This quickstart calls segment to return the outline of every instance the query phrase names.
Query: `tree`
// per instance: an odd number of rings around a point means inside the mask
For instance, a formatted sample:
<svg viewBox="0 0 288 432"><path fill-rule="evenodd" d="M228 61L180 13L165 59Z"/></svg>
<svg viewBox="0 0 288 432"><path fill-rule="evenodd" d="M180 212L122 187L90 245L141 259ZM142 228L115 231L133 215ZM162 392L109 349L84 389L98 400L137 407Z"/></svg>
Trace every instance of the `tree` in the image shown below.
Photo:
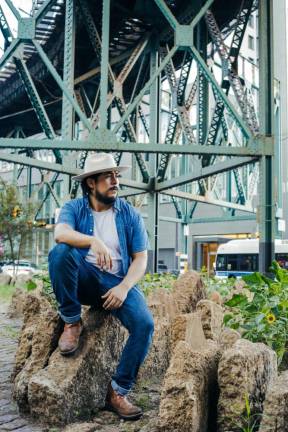
<svg viewBox="0 0 288 432"><path fill-rule="evenodd" d="M0 233L1 243L5 245L8 244L10 249L10 257L14 263L16 259L19 260L22 246L27 235L31 233L33 228L34 222L35 206L30 199L24 202L20 202L18 190L15 185L6 183L0 176Z"/></svg>

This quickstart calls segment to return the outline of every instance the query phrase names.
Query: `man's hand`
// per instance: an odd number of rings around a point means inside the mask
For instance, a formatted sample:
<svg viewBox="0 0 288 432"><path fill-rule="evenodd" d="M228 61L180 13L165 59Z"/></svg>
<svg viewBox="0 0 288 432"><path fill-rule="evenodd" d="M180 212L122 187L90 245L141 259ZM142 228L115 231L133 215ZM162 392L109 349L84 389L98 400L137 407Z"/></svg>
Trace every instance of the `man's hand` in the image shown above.
<svg viewBox="0 0 288 432"><path fill-rule="evenodd" d="M125 300L127 296L128 292L128 288L122 283L121 283L108 291L105 295L102 296L103 299L106 299L103 305L103 309L110 310L120 308Z"/></svg>
<svg viewBox="0 0 288 432"><path fill-rule="evenodd" d="M93 238L92 242L91 243L91 249L94 254L96 257L96 264L102 269L111 270L112 268L112 259L111 254L109 250L103 242L99 239Z"/></svg>

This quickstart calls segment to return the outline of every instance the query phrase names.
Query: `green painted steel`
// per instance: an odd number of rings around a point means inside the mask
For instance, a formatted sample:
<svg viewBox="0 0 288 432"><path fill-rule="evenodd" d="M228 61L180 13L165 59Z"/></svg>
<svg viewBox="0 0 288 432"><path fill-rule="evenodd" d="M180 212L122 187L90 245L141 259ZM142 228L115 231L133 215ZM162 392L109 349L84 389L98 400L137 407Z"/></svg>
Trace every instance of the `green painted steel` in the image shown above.
<svg viewBox="0 0 288 432"><path fill-rule="evenodd" d="M272 246L275 227L275 197L273 180L274 146L273 78L271 35L271 0L260 0L260 113L259 124L254 106L245 94L246 90L236 71L237 59L249 17L256 4L256 0L239 2L239 10L229 3L227 10L234 10L230 20L237 18L231 46L228 50L224 42L223 27L216 0L196 0L180 13L176 1L153 0L150 12L145 10L143 1L137 2L138 16L127 10L123 19L123 7L116 1L102 0L102 10L95 12L86 0L77 0L80 16L75 16L76 0L69 0L64 3L57 0L36 1L32 18L22 18L11 0L5 1L18 20L18 37L13 41L0 7L0 28L5 40L5 51L0 61L0 74L5 77L12 73L8 63L14 58L17 69L38 119L47 139L0 138L0 159L25 166L52 170L55 174L46 194L51 194L58 205L54 187L60 173L70 176L79 172L83 168L88 151L112 151L118 164L123 153L131 153L135 178L140 173L141 182L124 179L121 195L126 197L146 193L148 197L147 223L153 254L154 271L157 270L159 199L161 193L168 195L174 204L178 222L183 225L191 222L197 202L220 206L231 211L223 211L224 218L231 220L242 220L237 211L254 212L248 203L257 178L257 169L248 186L248 171L243 172L238 168L260 161L260 183L259 230L261 234L261 268L266 270L273 256ZM61 115L62 123L61 132L59 125L59 102L55 102L55 113L46 102L30 68L32 55L44 64L39 81L43 83L48 75L54 79L57 96L63 95ZM56 52L50 53L41 37L43 23L48 29L65 10L63 66L58 64L63 60ZM223 81L218 80L208 64L207 55L208 32L222 62ZM166 79L169 85L171 97L167 130L163 137L161 133L163 83ZM87 40L94 57L87 59L86 70L81 69L75 57L75 42L78 38L84 46ZM227 200L223 201L217 190L217 174L228 171ZM56 157L56 164L37 160L32 152L37 149L52 149ZM78 170L67 162L61 163L61 149L67 156L69 151L81 151ZM234 121L241 135L242 145L231 141L228 132L229 119ZM181 156L182 171L173 178L171 168L172 155ZM190 113L196 99L198 114L197 126L191 125ZM209 92L214 95L214 112L208 126ZM188 83L196 64L198 72L189 90ZM232 180L236 184L238 195L234 203L232 194ZM24 149L28 156L13 154L12 149ZM82 31L86 25L87 35L77 34L79 22ZM186 251L187 242L182 233L182 252ZM230 87L237 98L235 103L229 96ZM200 194L191 193L194 181ZM74 71L80 69L82 74L75 80ZM77 194L75 184L70 191L74 198ZM140 125L143 129L144 139L139 139ZM119 12L123 20L116 23L115 18ZM77 125L77 136L73 131ZM227 125L224 115L228 115Z"/></svg>
<svg viewBox="0 0 288 432"><path fill-rule="evenodd" d="M260 132L265 136L274 141L274 101L273 46L273 28L272 5L272 0L259 0L259 31L261 35L259 42L260 82L259 90L260 90L259 98L260 118ZM259 232L260 236L259 249L259 269L263 272L269 272L270 265L275 256L274 240L275 238L275 216L276 204L274 170L274 158L272 154L268 156L262 156L260 160L259 172L260 176L259 181Z"/></svg>

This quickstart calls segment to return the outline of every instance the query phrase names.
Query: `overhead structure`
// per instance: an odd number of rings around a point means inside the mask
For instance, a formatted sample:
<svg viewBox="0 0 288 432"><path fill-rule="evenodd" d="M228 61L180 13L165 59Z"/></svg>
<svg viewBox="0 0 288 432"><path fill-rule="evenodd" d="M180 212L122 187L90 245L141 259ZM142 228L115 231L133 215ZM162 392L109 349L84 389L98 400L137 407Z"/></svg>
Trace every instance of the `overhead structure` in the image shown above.
<svg viewBox="0 0 288 432"><path fill-rule="evenodd" d="M83 167L89 151L112 151L118 164L124 152L130 153L133 167L131 177L123 180L122 197L148 193L148 229L155 271L157 267L159 208L159 194L170 196L175 208L175 220L185 225L192 223L197 202L220 206L236 218L239 211L256 214L251 203L257 181L260 186L258 211L260 239L260 270L267 271L273 257L275 222L275 200L273 176L274 138L274 116L272 42L272 0L236 0L232 2L221 0L114 0L110 5L110 0L34 0L31 16L22 17L11 0L4 0L18 21L17 37L13 36L2 9L0 7L0 29L5 41L5 50L0 61L0 160L39 169L49 188L42 205L50 192L59 203L55 188L60 174L70 176L79 173ZM259 7L260 69L259 104L242 78L238 76L237 61L250 15ZM173 179L170 167L173 156L181 158L181 175ZM230 182L225 198L218 190L218 181L225 172ZM166 89L171 97L165 120L162 108L162 92ZM40 160L38 151L50 149L54 160L50 162ZM77 197L78 184L68 181L70 197ZM218 61L223 72L221 78L214 72ZM232 180L237 192L236 197L231 193ZM231 35L231 46L225 44L227 35ZM168 114L167 126L163 127Z"/></svg>

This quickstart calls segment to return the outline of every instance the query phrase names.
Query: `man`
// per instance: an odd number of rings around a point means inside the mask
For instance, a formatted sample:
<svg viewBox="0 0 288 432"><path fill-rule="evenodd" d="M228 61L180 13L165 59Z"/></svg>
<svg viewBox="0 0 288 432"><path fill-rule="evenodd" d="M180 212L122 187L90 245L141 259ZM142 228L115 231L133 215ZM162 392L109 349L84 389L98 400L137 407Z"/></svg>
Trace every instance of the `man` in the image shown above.
<svg viewBox="0 0 288 432"><path fill-rule="evenodd" d="M142 410L128 401L126 396L134 383L139 369L148 351L152 338L154 328L152 315L147 306L143 294L136 284L143 277L147 263L147 236L142 217L129 203L117 197L120 173L130 167L116 165L112 156L103 152L89 156L85 164L84 173L73 178L81 182L83 197L72 200L66 203L61 210L55 230L56 246L49 252L49 271L52 284L59 306L59 315L65 323L58 345L62 355L72 355L79 346L79 338L83 329L81 318L81 304L96 305L100 303L106 311L112 313L129 330L129 337L122 353L118 367L109 384L106 399L106 408L112 410L125 419L138 419L142 414Z"/></svg>

